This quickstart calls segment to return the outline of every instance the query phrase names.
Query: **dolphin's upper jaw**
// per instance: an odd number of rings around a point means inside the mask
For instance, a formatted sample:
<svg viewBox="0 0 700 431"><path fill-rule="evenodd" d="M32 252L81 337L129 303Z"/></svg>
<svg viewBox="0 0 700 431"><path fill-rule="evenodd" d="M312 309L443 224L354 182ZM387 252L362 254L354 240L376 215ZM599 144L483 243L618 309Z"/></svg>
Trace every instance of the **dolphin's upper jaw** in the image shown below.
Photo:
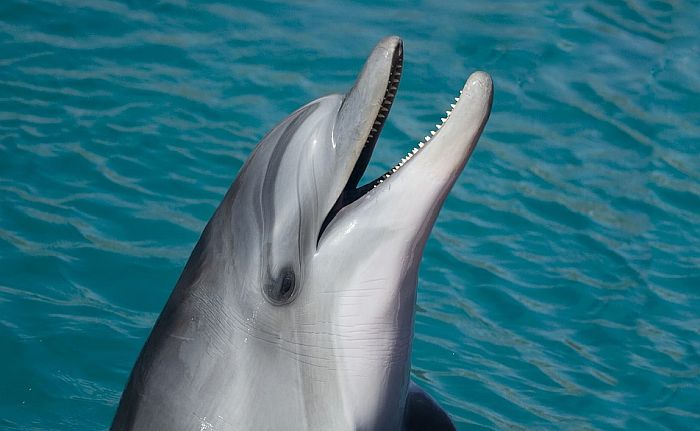
<svg viewBox="0 0 700 431"><path fill-rule="evenodd" d="M391 68L382 100L380 106L359 157L356 163L345 187L344 192L356 189L369 163L374 148L388 116L397 92L401 77L403 65L403 51L402 44L399 42L392 54Z"/></svg>
<svg viewBox="0 0 700 431"><path fill-rule="evenodd" d="M378 109L371 124L360 153L355 162L344 188L323 222L318 235L319 241L325 229L338 211L356 200L377 185L381 178L379 178L358 188L358 185L368 165L375 146L388 116L397 92L401 77L403 65L403 47L401 39L396 37L391 37L382 41L372 54L375 55L378 48L383 45L389 45L387 51L391 58L390 68L381 100L374 101L378 105ZM353 93L362 83L362 75L348 94ZM373 101L367 101L367 103L373 103Z"/></svg>

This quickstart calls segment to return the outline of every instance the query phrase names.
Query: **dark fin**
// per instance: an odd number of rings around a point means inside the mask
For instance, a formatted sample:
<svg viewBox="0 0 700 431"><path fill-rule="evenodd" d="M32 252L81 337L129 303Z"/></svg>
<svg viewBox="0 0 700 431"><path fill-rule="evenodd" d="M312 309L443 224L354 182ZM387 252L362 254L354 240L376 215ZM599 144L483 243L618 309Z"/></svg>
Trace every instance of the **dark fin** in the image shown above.
<svg viewBox="0 0 700 431"><path fill-rule="evenodd" d="M404 424L403 431L455 431L456 429L448 415L437 403L434 399L420 388L417 384L410 382L405 409Z"/></svg>

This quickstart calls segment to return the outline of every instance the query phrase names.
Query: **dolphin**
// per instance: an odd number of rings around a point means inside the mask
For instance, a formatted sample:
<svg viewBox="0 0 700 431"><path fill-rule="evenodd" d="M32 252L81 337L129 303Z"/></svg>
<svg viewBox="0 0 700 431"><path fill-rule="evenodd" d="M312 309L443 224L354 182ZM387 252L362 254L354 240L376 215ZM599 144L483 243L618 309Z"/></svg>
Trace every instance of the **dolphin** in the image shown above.
<svg viewBox="0 0 700 431"><path fill-rule="evenodd" d="M470 76L451 110L434 131L387 173L366 184L359 184L395 97L403 66L403 43L398 37L387 37L374 48L349 93L325 96L298 109L274 128L258 144L208 222L134 366L112 423L111 430L382 430L449 430L455 428L444 409L409 379L418 269L425 243L446 196L468 160L491 112L493 86L490 76L480 71Z"/></svg>

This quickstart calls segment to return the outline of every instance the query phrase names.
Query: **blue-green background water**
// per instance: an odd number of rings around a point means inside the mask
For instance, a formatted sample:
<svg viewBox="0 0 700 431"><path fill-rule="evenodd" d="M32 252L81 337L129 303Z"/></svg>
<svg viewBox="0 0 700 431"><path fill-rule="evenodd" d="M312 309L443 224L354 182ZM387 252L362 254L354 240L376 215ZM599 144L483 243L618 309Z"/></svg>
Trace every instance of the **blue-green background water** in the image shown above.
<svg viewBox="0 0 700 431"><path fill-rule="evenodd" d="M203 1L118 2L107 0L72 1L0 1L0 429L99 430L107 428L133 363L203 227L254 145L274 124L303 103L327 93L347 90L374 43L387 34L399 34L405 40L405 77L367 176L380 175L432 128L472 70L490 71L496 88L493 113L478 148L445 205L427 246L421 272L412 375L444 405L461 429L700 430L700 48L698 4L682 1L411 2L376 5L372 2L256 2L247 6Z"/></svg>

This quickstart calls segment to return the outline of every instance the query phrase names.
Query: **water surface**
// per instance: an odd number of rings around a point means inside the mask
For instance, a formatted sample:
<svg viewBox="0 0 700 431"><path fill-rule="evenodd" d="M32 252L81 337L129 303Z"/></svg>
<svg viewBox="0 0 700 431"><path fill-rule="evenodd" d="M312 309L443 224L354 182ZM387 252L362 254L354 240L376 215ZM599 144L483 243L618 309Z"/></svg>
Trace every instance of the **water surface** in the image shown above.
<svg viewBox="0 0 700 431"><path fill-rule="evenodd" d="M485 2L311 2L259 2L246 6L187 0L151 2L5 0L0 7L0 429L103 430L108 427L132 365L202 229L247 156L266 131L300 105L327 93L346 91L375 42L391 33L405 40L404 76L399 94L366 176L381 175L432 128L471 72L480 68L492 74L496 90L492 115L479 146L446 203L426 248L420 279L412 376L444 405L461 429L696 430L700 421L700 43L697 28L698 4L683 1Z"/></svg>

